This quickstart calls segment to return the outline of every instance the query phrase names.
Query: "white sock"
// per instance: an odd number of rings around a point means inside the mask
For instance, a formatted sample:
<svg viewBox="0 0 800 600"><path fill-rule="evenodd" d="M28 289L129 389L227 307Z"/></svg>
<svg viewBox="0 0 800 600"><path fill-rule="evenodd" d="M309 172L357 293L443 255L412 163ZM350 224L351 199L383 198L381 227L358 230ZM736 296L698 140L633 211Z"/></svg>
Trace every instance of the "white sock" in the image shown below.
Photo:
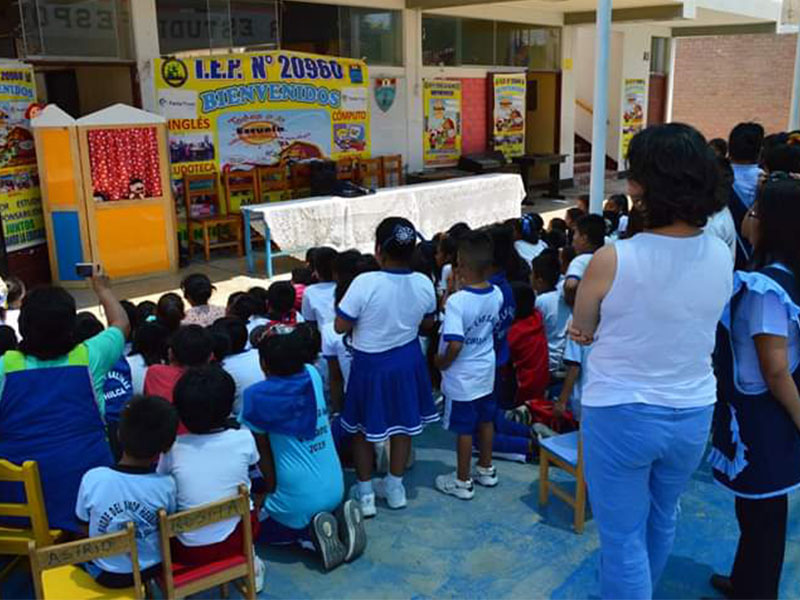
<svg viewBox="0 0 800 600"><path fill-rule="evenodd" d="M365 495L374 494L373 489L372 480L366 481L357 481L357 487L359 494L363 496Z"/></svg>
<svg viewBox="0 0 800 600"><path fill-rule="evenodd" d="M399 487L402 487L403 483L403 476L399 477L395 476L388 472L385 478L386 486L388 488L395 489Z"/></svg>

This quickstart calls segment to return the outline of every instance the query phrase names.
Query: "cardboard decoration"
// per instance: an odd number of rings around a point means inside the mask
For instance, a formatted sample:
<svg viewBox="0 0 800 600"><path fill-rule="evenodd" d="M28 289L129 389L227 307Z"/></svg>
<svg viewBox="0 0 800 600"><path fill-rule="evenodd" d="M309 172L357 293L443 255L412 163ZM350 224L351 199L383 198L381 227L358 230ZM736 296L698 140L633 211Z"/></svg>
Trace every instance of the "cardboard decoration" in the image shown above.
<svg viewBox="0 0 800 600"><path fill-rule="evenodd" d="M169 173L166 144L166 123L162 117L125 105L117 104L77 120L73 119L55 106L49 106L33 123L39 167L46 175L42 178L43 200L52 272L59 283L82 285L84 281L75 274L75 262L92 262L101 264L108 275L115 279L135 279L177 270L178 264L174 205L169 188Z"/></svg>

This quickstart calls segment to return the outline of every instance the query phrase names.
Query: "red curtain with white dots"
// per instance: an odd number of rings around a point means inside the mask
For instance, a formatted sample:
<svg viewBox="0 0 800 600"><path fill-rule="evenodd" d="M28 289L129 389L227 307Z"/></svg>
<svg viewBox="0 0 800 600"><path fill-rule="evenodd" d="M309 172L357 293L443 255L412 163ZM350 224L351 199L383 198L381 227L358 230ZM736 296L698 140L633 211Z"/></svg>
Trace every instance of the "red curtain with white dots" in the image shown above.
<svg viewBox="0 0 800 600"><path fill-rule="evenodd" d="M127 129L102 129L88 131L88 140L93 191L96 196L100 194L107 200L129 199L132 180L140 179L144 184L145 197L156 197L162 195L162 184L160 175L157 132L155 128L139 127Z"/></svg>

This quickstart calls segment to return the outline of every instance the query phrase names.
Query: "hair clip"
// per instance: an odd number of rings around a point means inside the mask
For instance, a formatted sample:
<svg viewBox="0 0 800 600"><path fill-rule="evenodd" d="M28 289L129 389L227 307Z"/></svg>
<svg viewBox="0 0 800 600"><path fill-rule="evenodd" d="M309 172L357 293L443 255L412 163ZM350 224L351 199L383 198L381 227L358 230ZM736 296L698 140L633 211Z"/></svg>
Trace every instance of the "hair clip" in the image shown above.
<svg viewBox="0 0 800 600"><path fill-rule="evenodd" d="M396 225L393 231L393 240L397 242L400 245L407 245L415 243L416 239L416 231L411 227L404 225Z"/></svg>

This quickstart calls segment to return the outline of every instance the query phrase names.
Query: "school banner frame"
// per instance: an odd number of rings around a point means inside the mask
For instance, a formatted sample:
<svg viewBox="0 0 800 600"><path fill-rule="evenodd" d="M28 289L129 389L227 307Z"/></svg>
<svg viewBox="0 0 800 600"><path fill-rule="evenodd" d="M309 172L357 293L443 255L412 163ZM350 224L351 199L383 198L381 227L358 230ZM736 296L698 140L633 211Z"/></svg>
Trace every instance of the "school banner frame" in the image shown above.
<svg viewBox="0 0 800 600"><path fill-rule="evenodd" d="M367 158L370 154L369 78L366 64L359 60L286 51L266 51L191 58L161 58L154 61L157 112L167 118L173 192L178 199L182 197L182 177L184 173L206 173L266 166L285 166L292 162L312 159ZM182 212L182 203L178 201L178 211Z"/></svg>
<svg viewBox="0 0 800 600"><path fill-rule="evenodd" d="M455 80L423 80L423 87L424 127L423 136L423 159L425 168L452 166L457 164L462 152L462 90L461 81Z"/></svg>
<svg viewBox="0 0 800 600"><path fill-rule="evenodd" d="M507 160L524 155L525 151L525 124L527 77L525 73L491 73L489 79L491 93L490 97L491 107L490 138L493 150L502 152Z"/></svg>
<svg viewBox="0 0 800 600"><path fill-rule="evenodd" d="M33 135L30 126L30 121L38 107L36 100L35 80L32 67L19 63L0 63L0 206L7 253L46 243L46 237Z"/></svg>

